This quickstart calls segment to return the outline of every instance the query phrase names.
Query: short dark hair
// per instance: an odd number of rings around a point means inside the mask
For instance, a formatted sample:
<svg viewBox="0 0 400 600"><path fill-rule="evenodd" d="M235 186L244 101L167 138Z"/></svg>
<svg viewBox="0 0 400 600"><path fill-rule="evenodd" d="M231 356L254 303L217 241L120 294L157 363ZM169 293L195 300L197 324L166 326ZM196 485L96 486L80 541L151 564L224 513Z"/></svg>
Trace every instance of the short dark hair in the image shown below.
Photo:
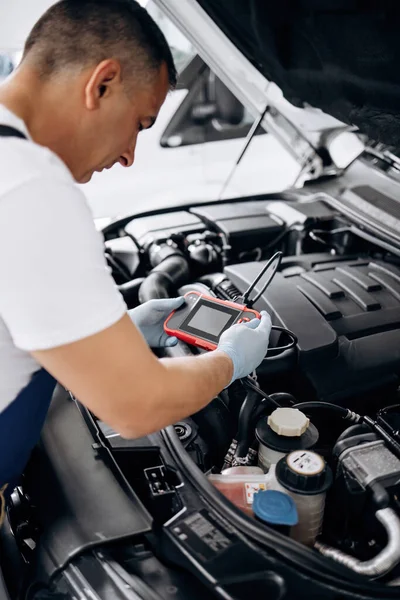
<svg viewBox="0 0 400 600"><path fill-rule="evenodd" d="M31 57L41 76L45 78L68 67L78 68L97 64L108 57L120 60L124 77L128 79L133 75L148 80L158 72L163 62L167 65L170 86L175 88L177 76L172 54L164 35L145 9L134 0L61 0L49 8L34 26L26 41L22 61L27 57Z"/></svg>

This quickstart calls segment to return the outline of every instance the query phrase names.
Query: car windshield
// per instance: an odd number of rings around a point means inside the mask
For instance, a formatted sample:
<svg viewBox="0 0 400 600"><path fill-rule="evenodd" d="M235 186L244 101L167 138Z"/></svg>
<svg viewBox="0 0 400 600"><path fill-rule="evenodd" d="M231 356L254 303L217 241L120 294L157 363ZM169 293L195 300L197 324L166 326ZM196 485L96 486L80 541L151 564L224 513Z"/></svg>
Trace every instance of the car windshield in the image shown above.
<svg viewBox="0 0 400 600"><path fill-rule="evenodd" d="M141 5L142 3L163 32L171 49L176 67L179 74L196 54L196 50L190 42L161 10L156 5L153 0L142 0Z"/></svg>

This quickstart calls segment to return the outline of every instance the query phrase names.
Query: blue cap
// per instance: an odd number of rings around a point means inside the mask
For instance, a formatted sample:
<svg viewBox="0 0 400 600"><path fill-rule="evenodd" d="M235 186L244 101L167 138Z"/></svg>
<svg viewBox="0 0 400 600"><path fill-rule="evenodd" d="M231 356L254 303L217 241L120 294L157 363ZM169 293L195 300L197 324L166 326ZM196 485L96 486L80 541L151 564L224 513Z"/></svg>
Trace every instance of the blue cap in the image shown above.
<svg viewBox="0 0 400 600"><path fill-rule="evenodd" d="M255 492L253 503L253 511L256 517L263 521L272 525L295 526L298 522L298 517L296 505L293 499L288 495L282 492L273 490Z"/></svg>

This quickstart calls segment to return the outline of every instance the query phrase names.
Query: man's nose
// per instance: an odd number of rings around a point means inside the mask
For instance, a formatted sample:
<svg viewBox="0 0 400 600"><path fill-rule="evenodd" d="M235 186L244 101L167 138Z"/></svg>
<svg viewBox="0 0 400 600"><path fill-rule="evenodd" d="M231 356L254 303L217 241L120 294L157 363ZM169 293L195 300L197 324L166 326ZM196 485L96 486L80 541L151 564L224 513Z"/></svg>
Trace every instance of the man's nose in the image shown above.
<svg viewBox="0 0 400 600"><path fill-rule="evenodd" d="M121 155L119 159L120 164L124 167L130 167L134 163L135 153L135 146L133 149L126 152Z"/></svg>

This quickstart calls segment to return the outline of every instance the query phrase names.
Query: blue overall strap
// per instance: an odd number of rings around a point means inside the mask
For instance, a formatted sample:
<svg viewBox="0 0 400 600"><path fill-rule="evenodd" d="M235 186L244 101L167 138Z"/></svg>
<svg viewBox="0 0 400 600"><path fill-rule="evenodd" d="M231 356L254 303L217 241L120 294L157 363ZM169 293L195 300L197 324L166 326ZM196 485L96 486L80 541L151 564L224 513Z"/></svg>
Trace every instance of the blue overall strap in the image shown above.
<svg viewBox="0 0 400 600"><path fill-rule="evenodd" d="M0 487L8 483L7 493L11 492L19 477L23 472L32 450L38 441L56 384L55 379L42 368L34 374L26 387L19 393L17 397L5 410L0 413Z"/></svg>
<svg viewBox="0 0 400 600"><path fill-rule="evenodd" d="M0 136L3 137L15 137L23 139L26 139L26 136L20 131L12 127L0 124Z"/></svg>

